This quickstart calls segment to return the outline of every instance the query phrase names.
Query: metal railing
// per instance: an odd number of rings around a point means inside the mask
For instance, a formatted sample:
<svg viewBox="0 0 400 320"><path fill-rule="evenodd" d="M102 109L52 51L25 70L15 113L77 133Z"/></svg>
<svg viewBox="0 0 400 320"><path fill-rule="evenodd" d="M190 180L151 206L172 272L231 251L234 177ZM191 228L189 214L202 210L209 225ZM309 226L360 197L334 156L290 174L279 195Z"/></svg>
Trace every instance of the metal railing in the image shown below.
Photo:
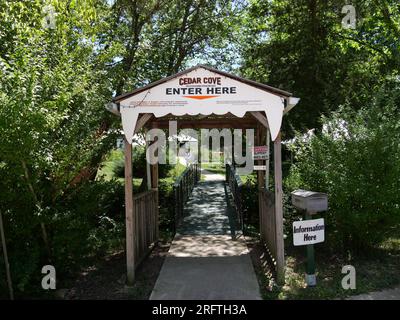
<svg viewBox="0 0 400 320"><path fill-rule="evenodd" d="M235 167L230 164L226 164L226 182L229 186L232 195L235 208L237 222L241 229L243 230L244 226L243 215L242 190L242 185L243 185L242 181L240 177L236 172Z"/></svg>
<svg viewBox="0 0 400 320"><path fill-rule="evenodd" d="M199 164L190 164L180 176L176 180L173 187L174 191L175 205L175 230L182 220L184 216L184 206L188 199L194 187L200 179L200 168Z"/></svg>

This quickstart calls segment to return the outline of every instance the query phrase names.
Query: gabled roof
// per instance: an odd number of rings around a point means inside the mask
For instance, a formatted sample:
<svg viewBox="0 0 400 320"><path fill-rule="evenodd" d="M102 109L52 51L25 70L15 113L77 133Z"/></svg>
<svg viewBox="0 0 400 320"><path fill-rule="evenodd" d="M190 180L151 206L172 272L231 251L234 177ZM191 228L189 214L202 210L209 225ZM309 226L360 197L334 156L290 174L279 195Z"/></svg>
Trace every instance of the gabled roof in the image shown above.
<svg viewBox="0 0 400 320"><path fill-rule="evenodd" d="M186 74L199 68L202 68L207 70L221 75L238 81L254 87L271 93L279 96L288 97L292 96L292 93L264 84L251 80L247 79L225 72L216 69L205 65L198 65L187 69L175 74L151 83L143 87L134 90L128 93L123 94L113 98L113 102L118 103L123 100L139 93L147 90L164 83L168 81Z"/></svg>

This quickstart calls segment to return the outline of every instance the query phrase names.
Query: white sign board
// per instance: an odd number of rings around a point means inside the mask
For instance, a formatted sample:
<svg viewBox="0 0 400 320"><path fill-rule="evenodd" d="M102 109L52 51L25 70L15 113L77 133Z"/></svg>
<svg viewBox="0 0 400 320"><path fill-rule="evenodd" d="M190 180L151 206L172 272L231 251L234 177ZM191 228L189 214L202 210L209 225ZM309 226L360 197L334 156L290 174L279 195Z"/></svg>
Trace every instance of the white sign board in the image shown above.
<svg viewBox="0 0 400 320"><path fill-rule="evenodd" d="M183 75L172 78L148 89L119 100L123 127L128 143L131 143L139 114L150 113L157 117L162 117L170 113L177 116L188 115L223 115L229 113L242 118L246 112L258 111L265 112L267 118L272 140L276 139L280 129L283 114L284 102L280 95L265 91L245 83L199 66Z"/></svg>
<svg viewBox="0 0 400 320"><path fill-rule="evenodd" d="M301 221L297 221L293 222L293 241L295 246L299 246L313 244L317 243L324 242L324 233L325 227L323 218L318 219L306 220Z"/></svg>
<svg viewBox="0 0 400 320"><path fill-rule="evenodd" d="M264 165L254 165L254 170L266 170L266 166Z"/></svg>
<svg viewBox="0 0 400 320"><path fill-rule="evenodd" d="M253 149L253 159L256 160L267 160L268 158L268 147L266 146L254 146Z"/></svg>

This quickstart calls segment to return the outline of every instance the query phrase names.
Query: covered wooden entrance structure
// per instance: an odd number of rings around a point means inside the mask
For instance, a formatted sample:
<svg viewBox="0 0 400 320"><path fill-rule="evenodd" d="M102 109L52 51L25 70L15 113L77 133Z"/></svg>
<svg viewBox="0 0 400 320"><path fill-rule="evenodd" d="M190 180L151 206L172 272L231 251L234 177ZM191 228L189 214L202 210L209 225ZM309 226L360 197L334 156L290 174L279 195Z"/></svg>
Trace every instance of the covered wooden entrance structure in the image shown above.
<svg viewBox="0 0 400 320"><path fill-rule="evenodd" d="M168 129L170 120L177 121L177 129L220 129L224 128L241 129L255 129L255 145L268 145L271 140L274 146L274 192L269 191L265 182L267 177L263 171L257 171L259 195L260 235L275 262L278 281L284 282L284 255L281 158L281 139L280 130L283 115L296 105L299 99L292 97L291 93L214 69L207 66L200 65L155 82L126 94L114 98L109 110L121 116L125 139L125 192L127 280L128 284L133 284L135 275L135 268L151 246L158 241L158 164L149 165L147 170L148 192L133 196L132 183L132 142L134 134L143 129ZM269 161L267 161L267 172L269 172Z"/></svg>

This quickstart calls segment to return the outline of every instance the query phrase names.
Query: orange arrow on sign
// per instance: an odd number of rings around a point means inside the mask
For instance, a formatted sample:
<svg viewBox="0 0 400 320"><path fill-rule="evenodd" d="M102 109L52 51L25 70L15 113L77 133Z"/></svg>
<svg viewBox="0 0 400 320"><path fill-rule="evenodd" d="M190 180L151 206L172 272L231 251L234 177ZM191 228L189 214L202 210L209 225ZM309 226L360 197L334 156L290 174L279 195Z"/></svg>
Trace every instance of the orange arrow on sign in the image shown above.
<svg viewBox="0 0 400 320"><path fill-rule="evenodd" d="M202 95L200 96L184 96L182 97L188 98L200 100L208 99L217 97L219 96L212 96Z"/></svg>

